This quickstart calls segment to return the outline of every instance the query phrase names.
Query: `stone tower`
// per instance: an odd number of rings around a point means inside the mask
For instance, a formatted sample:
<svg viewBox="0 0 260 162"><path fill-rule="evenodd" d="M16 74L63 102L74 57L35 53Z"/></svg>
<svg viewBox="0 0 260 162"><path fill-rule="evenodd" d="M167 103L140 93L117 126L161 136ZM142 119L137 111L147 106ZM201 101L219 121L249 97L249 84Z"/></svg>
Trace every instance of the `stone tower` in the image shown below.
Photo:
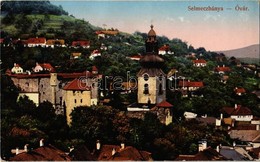
<svg viewBox="0 0 260 162"><path fill-rule="evenodd" d="M151 29L148 33L148 37L145 43L146 47L146 53L144 53L142 58L140 60L141 68L137 75L138 79L138 103L141 104L156 104L161 102L165 100L166 98L166 76L164 72L161 69L164 63L164 59L159 56L158 53L158 43L156 39L156 34L154 30L153 29L153 25L151 25Z"/></svg>

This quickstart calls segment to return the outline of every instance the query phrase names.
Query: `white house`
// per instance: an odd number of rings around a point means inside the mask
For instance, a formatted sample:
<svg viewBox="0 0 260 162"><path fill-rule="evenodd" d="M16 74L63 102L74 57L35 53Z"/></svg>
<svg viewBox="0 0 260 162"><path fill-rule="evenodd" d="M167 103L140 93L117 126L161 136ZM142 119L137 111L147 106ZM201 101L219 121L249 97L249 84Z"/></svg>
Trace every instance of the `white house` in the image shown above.
<svg viewBox="0 0 260 162"><path fill-rule="evenodd" d="M99 50L94 50L89 57L89 59L93 60L95 57L101 56L101 54Z"/></svg>
<svg viewBox="0 0 260 162"><path fill-rule="evenodd" d="M19 74L23 73L23 69L21 68L19 64L14 63L14 66L11 70L12 73Z"/></svg>

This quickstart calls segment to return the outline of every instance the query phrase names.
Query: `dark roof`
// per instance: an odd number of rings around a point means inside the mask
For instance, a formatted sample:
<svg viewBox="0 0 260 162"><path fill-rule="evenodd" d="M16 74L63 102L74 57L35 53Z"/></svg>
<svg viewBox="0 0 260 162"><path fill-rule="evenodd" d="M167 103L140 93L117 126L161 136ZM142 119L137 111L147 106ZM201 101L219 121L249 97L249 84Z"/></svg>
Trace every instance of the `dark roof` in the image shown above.
<svg viewBox="0 0 260 162"><path fill-rule="evenodd" d="M224 147L226 146L220 148L220 154L232 160L236 160L237 162L237 160L241 161L242 160L246 160L246 157L237 151L232 147Z"/></svg>
<svg viewBox="0 0 260 162"><path fill-rule="evenodd" d="M78 146L74 149L74 150L70 152L69 156L73 158L71 159L74 161L94 161L98 159L92 154L91 153L88 148L84 145L80 145Z"/></svg>
<svg viewBox="0 0 260 162"><path fill-rule="evenodd" d="M242 105L237 105L237 108L233 107L223 107L221 110L221 112L225 113L229 115L252 115L252 113L250 109L246 107L240 106Z"/></svg>
<svg viewBox="0 0 260 162"><path fill-rule="evenodd" d="M101 148L100 152L98 156L98 160L101 161L111 160L116 161L124 161L128 160L135 161L147 161L151 159L151 153L144 151L140 151L137 149L131 146L127 146L124 148L123 149L116 145L103 145ZM115 149L115 153L116 154L112 155L112 150Z"/></svg>
<svg viewBox="0 0 260 162"><path fill-rule="evenodd" d="M183 161L181 160L192 161L206 161L210 160L211 161L215 161L228 160L228 159L219 153L215 150L209 147L209 148L206 149L194 155L180 155L174 160Z"/></svg>
<svg viewBox="0 0 260 162"><path fill-rule="evenodd" d="M144 74L148 74L150 76L148 77L153 77L158 76L159 77L161 75L165 76L164 72L159 68L141 68L137 75L138 77L142 77Z"/></svg>
<svg viewBox="0 0 260 162"><path fill-rule="evenodd" d="M36 149L28 152L24 152L17 155L9 159L12 161L71 161L71 158L62 151L58 149L51 145L47 145L49 146L43 146Z"/></svg>

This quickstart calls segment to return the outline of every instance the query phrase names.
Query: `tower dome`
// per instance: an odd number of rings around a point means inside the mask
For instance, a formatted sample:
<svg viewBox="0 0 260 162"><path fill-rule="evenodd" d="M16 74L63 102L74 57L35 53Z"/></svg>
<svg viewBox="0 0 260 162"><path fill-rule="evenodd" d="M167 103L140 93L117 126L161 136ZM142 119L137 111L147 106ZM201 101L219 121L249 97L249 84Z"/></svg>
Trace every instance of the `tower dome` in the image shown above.
<svg viewBox="0 0 260 162"><path fill-rule="evenodd" d="M156 36L156 34L154 30L153 29L153 25L149 26L151 27L150 31L148 32L148 36Z"/></svg>

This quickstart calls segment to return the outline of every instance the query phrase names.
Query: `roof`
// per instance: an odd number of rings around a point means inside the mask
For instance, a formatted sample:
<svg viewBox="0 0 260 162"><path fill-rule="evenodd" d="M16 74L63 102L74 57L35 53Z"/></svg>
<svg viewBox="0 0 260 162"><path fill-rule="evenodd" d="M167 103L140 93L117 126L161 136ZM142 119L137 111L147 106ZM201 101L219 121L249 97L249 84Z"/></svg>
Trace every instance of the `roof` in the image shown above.
<svg viewBox="0 0 260 162"><path fill-rule="evenodd" d="M75 46L73 47L78 46L89 46L90 45L90 41L80 40L78 41L74 41L72 42L72 46Z"/></svg>
<svg viewBox="0 0 260 162"><path fill-rule="evenodd" d="M75 161L95 161L96 159L97 158L93 155L91 153L88 148L84 145L80 145L78 146L70 152L69 156L73 158L72 160Z"/></svg>
<svg viewBox="0 0 260 162"><path fill-rule="evenodd" d="M242 141L249 142L253 141L253 140L260 135L260 131L258 130L231 130L230 133L229 132L231 138L234 139L238 139Z"/></svg>
<svg viewBox="0 0 260 162"><path fill-rule="evenodd" d="M63 45L65 44L65 41L62 39L58 40L60 39L49 39L51 40L47 40L46 45L54 45L58 44Z"/></svg>
<svg viewBox="0 0 260 162"><path fill-rule="evenodd" d="M65 79L72 79L82 77L93 77L93 74L92 73L88 71L83 71L85 72L75 73L57 73L57 76ZM34 73L29 75L27 74L9 74L9 76L20 79L31 78L37 78L50 77L50 74L44 74Z"/></svg>
<svg viewBox="0 0 260 162"><path fill-rule="evenodd" d="M160 50L158 51L169 51L170 48L169 45L164 45L158 49Z"/></svg>
<svg viewBox="0 0 260 162"><path fill-rule="evenodd" d="M240 87L241 88L237 88L237 86L234 90L236 94L241 93L245 93L247 91L245 89Z"/></svg>
<svg viewBox="0 0 260 162"><path fill-rule="evenodd" d="M41 63L43 64L38 64L44 69L46 69L50 71L50 72L54 72L55 70L50 63Z"/></svg>
<svg viewBox="0 0 260 162"><path fill-rule="evenodd" d="M200 59L196 60L192 60L194 64L199 63L208 63L203 59Z"/></svg>
<svg viewBox="0 0 260 162"><path fill-rule="evenodd" d="M156 105L158 107L162 107L169 108L174 106L168 102L165 100L161 102Z"/></svg>
<svg viewBox="0 0 260 162"><path fill-rule="evenodd" d="M30 38L27 40L27 44L42 44L46 43L46 38Z"/></svg>
<svg viewBox="0 0 260 162"><path fill-rule="evenodd" d="M71 161L71 158L62 151L58 149L51 145L47 145L49 146L43 146L36 149L28 152L24 152L17 155L9 159L12 161Z"/></svg>
<svg viewBox="0 0 260 162"><path fill-rule="evenodd" d="M232 147L228 147L224 146L220 148L220 154L232 160L239 161L243 161L247 159L247 155L243 153L245 153L245 150L242 148Z"/></svg>
<svg viewBox="0 0 260 162"><path fill-rule="evenodd" d="M182 82L184 81L179 81L179 86L182 87L182 86L187 87L203 87L204 86L203 82L194 82L186 81Z"/></svg>
<svg viewBox="0 0 260 162"><path fill-rule="evenodd" d="M228 72L232 70L228 67L217 67L216 66L215 71L220 72Z"/></svg>
<svg viewBox="0 0 260 162"><path fill-rule="evenodd" d="M151 159L151 153L144 151L140 151L137 149L131 146L126 146L125 148L121 149L119 146L115 145L103 145L101 148L100 152L98 156L98 160L101 161L109 160L118 161L124 161L128 160L135 161L147 161ZM116 154L112 155L112 150L115 149L115 153Z"/></svg>
<svg viewBox="0 0 260 162"><path fill-rule="evenodd" d="M246 107L240 106L242 105L237 105L237 108L233 107L223 107L221 110L221 112L223 112L229 115L252 115L252 113L250 109Z"/></svg>
<svg viewBox="0 0 260 162"><path fill-rule="evenodd" d="M149 26L151 27L150 31L148 32L148 36L156 36L156 34L154 30L153 29L153 25Z"/></svg>
<svg viewBox="0 0 260 162"><path fill-rule="evenodd" d="M100 51L99 50L95 50L91 53L94 54L100 54Z"/></svg>
<svg viewBox="0 0 260 162"><path fill-rule="evenodd" d="M85 82L83 81L85 80L81 80L77 78L67 84L65 85L63 89L66 90L82 91L88 91L92 88Z"/></svg>
<svg viewBox="0 0 260 162"><path fill-rule="evenodd" d="M92 71L98 71L97 67L96 66L92 66Z"/></svg>
<svg viewBox="0 0 260 162"><path fill-rule="evenodd" d="M174 160L183 161L181 160L192 161L206 161L210 160L215 161L228 160L228 159L219 153L215 150L210 147L208 147L208 148L194 155L180 155Z"/></svg>
<svg viewBox="0 0 260 162"><path fill-rule="evenodd" d="M15 63L14 66L15 67L21 67L19 64Z"/></svg>

